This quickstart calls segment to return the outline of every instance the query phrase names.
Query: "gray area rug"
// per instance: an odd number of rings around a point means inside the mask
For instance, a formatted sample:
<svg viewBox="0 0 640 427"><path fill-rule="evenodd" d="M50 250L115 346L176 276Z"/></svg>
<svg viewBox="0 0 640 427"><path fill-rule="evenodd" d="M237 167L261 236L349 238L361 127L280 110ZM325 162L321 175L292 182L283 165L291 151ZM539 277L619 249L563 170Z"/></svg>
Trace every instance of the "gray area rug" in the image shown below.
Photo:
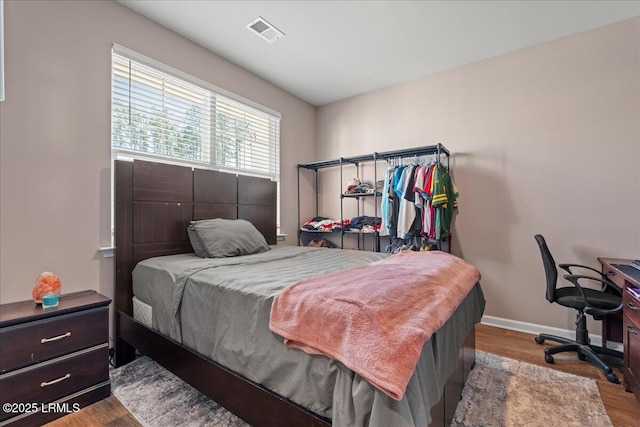
<svg viewBox="0 0 640 427"><path fill-rule="evenodd" d="M455 414L452 427L502 427L579 426L612 427L611 422L606 413L595 380L569 374L477 351L476 366L471 372ZM145 427L191 426L235 427L248 425L146 357L141 357L120 368L111 370L112 392Z"/></svg>
<svg viewBox="0 0 640 427"><path fill-rule="evenodd" d="M570 427L575 426L612 427L611 422L607 414L595 380L561 372L478 351L476 351L476 367L471 371L460 402L457 407L452 427L528 427L555 426Z"/></svg>
<svg viewBox="0 0 640 427"><path fill-rule="evenodd" d="M134 416L144 427L176 427L180 426L191 427L207 426L224 427L248 427L246 423L147 357L139 357L134 361L119 368L110 370L112 392L118 399Z"/></svg>

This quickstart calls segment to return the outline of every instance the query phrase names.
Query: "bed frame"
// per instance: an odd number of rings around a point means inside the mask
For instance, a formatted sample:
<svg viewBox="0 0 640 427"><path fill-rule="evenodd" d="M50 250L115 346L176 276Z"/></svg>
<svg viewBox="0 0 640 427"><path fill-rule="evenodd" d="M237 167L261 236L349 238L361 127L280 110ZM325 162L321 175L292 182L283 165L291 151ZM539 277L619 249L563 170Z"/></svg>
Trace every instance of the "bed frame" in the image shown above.
<svg viewBox="0 0 640 427"><path fill-rule="evenodd" d="M276 183L266 179L200 169L137 160L133 162L115 161L115 240L116 244L115 281L116 332L115 353L115 365L120 366L134 360L136 350L152 359L209 397L253 426L331 426L331 420L324 418L158 333L133 319L133 297L131 272L138 262L151 257L193 252L186 232L189 221L211 218L244 219L252 222L270 244L276 244ZM475 335L472 329L458 356L458 369L448 378L442 398L431 410L433 420L430 426L441 427L450 424L468 374L475 361Z"/></svg>

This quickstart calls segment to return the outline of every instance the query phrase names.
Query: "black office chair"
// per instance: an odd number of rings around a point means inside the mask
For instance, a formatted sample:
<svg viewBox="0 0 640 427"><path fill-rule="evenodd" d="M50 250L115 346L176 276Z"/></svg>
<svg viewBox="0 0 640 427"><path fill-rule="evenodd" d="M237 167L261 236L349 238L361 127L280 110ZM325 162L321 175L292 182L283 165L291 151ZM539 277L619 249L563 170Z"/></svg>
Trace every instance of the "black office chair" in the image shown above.
<svg viewBox="0 0 640 427"><path fill-rule="evenodd" d="M535 238L540 248L547 281L546 292L546 299L550 302L573 308L578 311L576 323L576 340L545 334L541 334L534 339L539 344L543 344L545 340L558 341L561 345L545 348L545 362L554 364L553 354L569 351L575 351L581 361L587 359L604 373L609 381L613 383L619 383L618 377L599 355L604 355L623 358L623 354L619 351L592 345L589 339L585 313L593 316L597 321L606 316L622 311L622 292L619 287L599 271L587 266L572 264L559 264L558 266L570 274L563 276L575 286L556 288L558 273L555 262L546 244L544 237L536 234ZM585 275L573 274L570 267L578 267L587 269L599 274L599 278ZM597 282L603 286L598 290L578 285L580 280L586 280Z"/></svg>

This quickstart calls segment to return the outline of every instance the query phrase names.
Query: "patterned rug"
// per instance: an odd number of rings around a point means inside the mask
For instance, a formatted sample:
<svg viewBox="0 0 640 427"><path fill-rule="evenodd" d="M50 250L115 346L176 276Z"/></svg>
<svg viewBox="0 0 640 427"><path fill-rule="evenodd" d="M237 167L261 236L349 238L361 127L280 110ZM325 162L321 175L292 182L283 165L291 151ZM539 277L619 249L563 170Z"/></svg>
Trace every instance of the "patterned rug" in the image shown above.
<svg viewBox="0 0 640 427"><path fill-rule="evenodd" d="M611 422L607 415L596 384L594 380L477 351L476 365L470 375L454 417L452 427L537 427L545 425L568 427L583 426L612 427ZM112 392L145 427L189 426L244 427L248 425L146 357L141 357L120 368L111 370Z"/></svg>
<svg viewBox="0 0 640 427"><path fill-rule="evenodd" d="M144 427L172 427L176 426L195 427L205 426L226 427L249 427L246 423L147 357L139 357L134 361L119 368L110 370L112 392L118 399Z"/></svg>

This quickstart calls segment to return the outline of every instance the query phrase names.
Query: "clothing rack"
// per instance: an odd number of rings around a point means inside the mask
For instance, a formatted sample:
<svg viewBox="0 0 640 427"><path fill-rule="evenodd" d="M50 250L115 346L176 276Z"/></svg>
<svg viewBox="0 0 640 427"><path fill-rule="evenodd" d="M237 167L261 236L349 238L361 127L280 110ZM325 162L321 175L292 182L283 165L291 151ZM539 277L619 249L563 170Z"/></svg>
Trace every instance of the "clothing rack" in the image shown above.
<svg viewBox="0 0 640 427"><path fill-rule="evenodd" d="M375 152L363 155L347 157L342 157L335 159L310 163L298 164L297 186L298 192L298 245L300 245L302 229L300 202L301 198L300 187L300 169L312 170L314 173L316 217L319 216L318 183L318 170L333 167L340 167L340 192L341 196L340 211L340 221L343 221L343 199L345 196L342 189L343 181L343 169L345 165L354 165L359 179L359 164L366 162L373 162L374 178L374 190L372 196L374 199L374 217L378 217L378 202L380 195L375 187L378 180L377 171L377 162L382 159L390 163L394 159L404 159L421 156L435 156L436 163L441 163L444 155L447 169L449 169L449 164L450 154L449 150L440 143L432 145L398 150L394 150L382 152ZM374 251L380 251L380 240L379 231L374 233ZM341 236L341 247L344 247L344 238L345 232L343 229L340 234ZM360 245L360 238L358 235L358 248Z"/></svg>
<svg viewBox="0 0 640 427"><path fill-rule="evenodd" d="M347 164L358 164L362 162L381 160L387 160L393 158L405 158L415 156L419 156L436 155L439 162L442 154L446 155L447 162L447 167L449 166L448 161L450 154L449 150L445 148L441 143L433 145L406 149L372 153L364 155L349 157L343 157L336 159L303 164L298 164L298 168L310 169L316 171L319 169Z"/></svg>

